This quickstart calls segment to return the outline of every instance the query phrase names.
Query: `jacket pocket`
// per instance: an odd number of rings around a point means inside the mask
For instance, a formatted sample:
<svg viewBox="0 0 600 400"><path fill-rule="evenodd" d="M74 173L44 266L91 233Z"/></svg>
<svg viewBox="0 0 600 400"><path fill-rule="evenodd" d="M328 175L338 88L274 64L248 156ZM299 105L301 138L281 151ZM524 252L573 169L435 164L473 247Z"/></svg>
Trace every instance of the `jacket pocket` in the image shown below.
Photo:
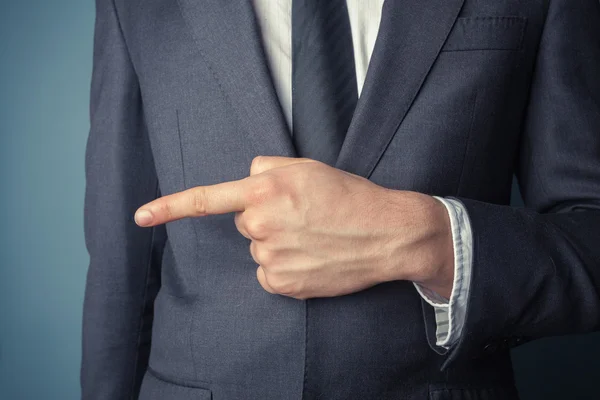
<svg viewBox="0 0 600 400"><path fill-rule="evenodd" d="M144 376L140 391L139 400L197 400L212 400L212 393L210 389L198 387L190 385L182 385L171 382L158 377L149 368Z"/></svg>
<svg viewBox="0 0 600 400"><path fill-rule="evenodd" d="M447 39L442 51L494 50L518 50L521 48L527 20L525 17L513 16L491 16L489 17L464 17L458 18Z"/></svg>
<svg viewBox="0 0 600 400"><path fill-rule="evenodd" d="M516 388L508 386L503 388L503 386L486 388L447 388L431 385L429 389L429 400L519 400L519 397Z"/></svg>

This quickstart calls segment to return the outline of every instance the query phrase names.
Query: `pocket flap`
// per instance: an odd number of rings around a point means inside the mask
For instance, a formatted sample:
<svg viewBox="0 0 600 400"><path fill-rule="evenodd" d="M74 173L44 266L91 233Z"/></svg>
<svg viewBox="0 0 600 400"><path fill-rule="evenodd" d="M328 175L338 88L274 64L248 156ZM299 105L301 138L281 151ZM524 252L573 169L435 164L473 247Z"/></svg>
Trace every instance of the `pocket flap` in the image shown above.
<svg viewBox="0 0 600 400"><path fill-rule="evenodd" d="M514 387L501 387L479 388L442 388L430 387L429 396L429 400L518 400L519 398L517 391Z"/></svg>
<svg viewBox="0 0 600 400"><path fill-rule="evenodd" d="M521 48L524 33L527 20L525 17L513 16L496 16L492 17L464 17L458 18L446 41L442 51L488 50L517 50Z"/></svg>
<svg viewBox="0 0 600 400"><path fill-rule="evenodd" d="M166 381L157 377L149 370L148 370L144 376L140 391L139 400L180 400L184 399L195 400L212 400L212 392L208 389L204 388L180 385Z"/></svg>

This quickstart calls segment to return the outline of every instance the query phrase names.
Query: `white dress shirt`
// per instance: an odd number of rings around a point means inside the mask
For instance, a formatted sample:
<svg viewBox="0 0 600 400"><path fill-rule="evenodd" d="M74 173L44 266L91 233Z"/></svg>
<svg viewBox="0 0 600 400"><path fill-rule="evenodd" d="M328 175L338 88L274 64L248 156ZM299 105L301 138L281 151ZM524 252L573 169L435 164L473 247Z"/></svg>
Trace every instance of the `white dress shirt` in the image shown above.
<svg viewBox="0 0 600 400"><path fill-rule="evenodd" d="M444 204L449 214L454 247L455 267L454 286L449 300L417 284L415 286L420 295L435 308L437 328L436 333L436 345L448 348L458 340L464 323L466 303L468 297L472 259L472 236L470 223L465 209L458 200L435 197ZM253 0L254 10L260 27L263 43L274 84L285 117L291 131L292 125L292 56L291 33L291 14L292 0ZM347 4L352 34L358 94L359 96L367 73L369 63L378 33L382 10L383 0L347 0Z"/></svg>

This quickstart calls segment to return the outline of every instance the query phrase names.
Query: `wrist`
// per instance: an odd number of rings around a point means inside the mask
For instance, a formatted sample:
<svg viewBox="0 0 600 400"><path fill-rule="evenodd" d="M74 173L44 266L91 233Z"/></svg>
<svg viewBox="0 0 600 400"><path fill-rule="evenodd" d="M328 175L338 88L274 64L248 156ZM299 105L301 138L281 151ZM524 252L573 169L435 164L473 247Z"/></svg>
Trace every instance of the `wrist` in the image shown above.
<svg viewBox="0 0 600 400"><path fill-rule="evenodd" d="M446 298L450 297L454 279L454 249L450 219L445 204L431 196L420 193L391 190L391 196L397 199L391 202L399 207L391 207L396 210L390 220L395 221L402 227L396 234L392 245L393 249L388 268L387 280L405 280L412 281Z"/></svg>
<svg viewBox="0 0 600 400"><path fill-rule="evenodd" d="M425 221L430 221L429 226L431 229L430 237L431 239L426 247L432 255L431 264L431 268L423 267L423 275L412 280L447 299L450 299L453 286L455 267L453 239L450 218L445 205L441 201L429 196L432 201L432 205L427 209L430 214L425 217Z"/></svg>

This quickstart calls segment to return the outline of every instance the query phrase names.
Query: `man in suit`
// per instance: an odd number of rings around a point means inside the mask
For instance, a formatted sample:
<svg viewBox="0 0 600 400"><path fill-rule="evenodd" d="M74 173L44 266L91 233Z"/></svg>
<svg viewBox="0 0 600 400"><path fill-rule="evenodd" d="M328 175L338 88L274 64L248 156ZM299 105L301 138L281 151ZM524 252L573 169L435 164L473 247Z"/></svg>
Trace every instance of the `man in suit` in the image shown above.
<svg viewBox="0 0 600 400"><path fill-rule="evenodd" d="M598 330L600 325L600 4L595 0L418 0L354 1L97 0L90 130L86 158L85 234L90 260L84 307L82 397L88 399L348 399L516 399L509 348L543 336ZM509 207L512 175L516 175L527 208Z"/></svg>

